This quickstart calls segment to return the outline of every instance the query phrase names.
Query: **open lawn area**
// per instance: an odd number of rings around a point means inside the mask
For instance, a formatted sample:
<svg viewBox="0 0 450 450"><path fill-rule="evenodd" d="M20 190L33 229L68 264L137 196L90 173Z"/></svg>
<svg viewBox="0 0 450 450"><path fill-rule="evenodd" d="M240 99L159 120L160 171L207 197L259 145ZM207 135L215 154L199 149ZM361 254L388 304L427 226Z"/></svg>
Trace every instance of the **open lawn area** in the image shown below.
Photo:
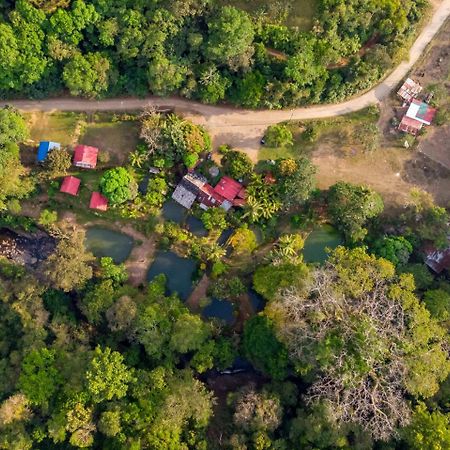
<svg viewBox="0 0 450 450"><path fill-rule="evenodd" d="M298 27L301 30L305 31L311 29L314 15L315 15L317 4L316 0L283 0L279 1L269 0L219 0L225 5L231 5L242 9L253 15L263 12L272 20L279 20L285 25Z"/></svg>
<svg viewBox="0 0 450 450"><path fill-rule="evenodd" d="M72 145L77 137L80 122L84 121L85 117L83 114L68 112L49 113L41 112L33 112L31 113L25 114L30 131L30 139L37 144L40 140L58 142L64 145Z"/></svg>

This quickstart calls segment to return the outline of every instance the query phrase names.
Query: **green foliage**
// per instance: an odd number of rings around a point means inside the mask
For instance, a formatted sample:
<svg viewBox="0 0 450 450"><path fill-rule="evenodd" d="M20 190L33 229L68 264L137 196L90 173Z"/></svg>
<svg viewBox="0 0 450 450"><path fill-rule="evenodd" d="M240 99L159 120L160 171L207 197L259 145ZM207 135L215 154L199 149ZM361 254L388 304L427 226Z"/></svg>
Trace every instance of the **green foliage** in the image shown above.
<svg viewBox="0 0 450 450"><path fill-rule="evenodd" d="M86 317L89 323L94 324L99 324L102 318L103 313L105 313L107 309L111 307L115 299L115 294L113 282L111 279L107 279L89 289L83 297L79 306L81 311Z"/></svg>
<svg viewBox="0 0 450 450"><path fill-rule="evenodd" d="M123 364L123 357L120 353L113 351L108 347L103 350L99 347L97 347L92 358L86 375L87 387L88 391L91 396L93 401L97 403L107 400L118 399L122 398L126 395L129 383L133 381L133 372Z"/></svg>
<svg viewBox="0 0 450 450"><path fill-rule="evenodd" d="M238 255L250 254L256 249L257 245L256 237L254 232L244 225L235 231L233 235L229 238L229 243L232 247L235 254Z"/></svg>
<svg viewBox="0 0 450 450"><path fill-rule="evenodd" d="M224 298L236 299L247 290L245 286L242 282L238 277L227 278L222 278L210 285L209 291L213 297L219 298L223 299Z"/></svg>
<svg viewBox="0 0 450 450"><path fill-rule="evenodd" d="M255 366L275 379L280 380L286 377L288 365L288 355L287 350L283 344L277 339L272 321L268 317L259 315L252 318L246 322L244 326L243 343L243 349L246 355Z"/></svg>
<svg viewBox="0 0 450 450"><path fill-rule="evenodd" d="M219 233L227 228L228 224L226 218L226 212L221 208L209 208L208 210L202 213L201 218L203 224L208 231L213 231Z"/></svg>
<svg viewBox="0 0 450 450"><path fill-rule="evenodd" d="M77 95L89 97L97 97L108 89L109 81L110 61L99 53L88 53L86 56L76 53L70 61L65 66L63 72L63 78L66 85L72 95Z"/></svg>
<svg viewBox="0 0 450 450"><path fill-rule="evenodd" d="M349 242L357 242L362 240L368 232L364 227L368 219L375 217L382 212L384 207L383 202L379 194L364 186L358 186L343 182L339 182L330 188L328 199L328 210L332 220L335 225L344 235Z"/></svg>
<svg viewBox="0 0 450 450"><path fill-rule="evenodd" d="M84 250L84 243L85 233L80 230L76 230L71 234L63 237L58 243L55 252L49 256L43 265L42 272L46 278L54 288L68 292L74 289L80 288L93 276L92 268L89 263L94 260L92 255Z"/></svg>
<svg viewBox="0 0 450 450"><path fill-rule="evenodd" d="M410 256L413 250L413 248L410 242L402 236L385 236L375 242L374 246L374 250L378 257L382 257L392 262L395 266L407 264Z"/></svg>
<svg viewBox="0 0 450 450"><path fill-rule="evenodd" d="M271 265L261 266L257 268L253 276L253 285L255 290L267 300L274 300L278 291L286 288L304 285L308 278L309 271L306 265L301 263L297 264L287 262L276 265Z"/></svg>
<svg viewBox="0 0 450 450"><path fill-rule="evenodd" d="M253 166L252 162L248 156L244 153L239 151L229 150L224 155L221 161L223 167L225 172L230 176L235 179L240 179L244 178L250 174L253 170Z"/></svg>
<svg viewBox="0 0 450 450"><path fill-rule="evenodd" d="M402 434L409 448L416 450L428 450L445 449L450 447L450 418L448 414L443 414L439 411L429 412L424 403L419 403L415 410L412 418L412 422L409 426L405 428Z"/></svg>
<svg viewBox="0 0 450 450"><path fill-rule="evenodd" d="M58 220L58 216L56 211L52 211L47 209L45 209L41 211L38 221L39 224L44 227L48 227L52 225Z"/></svg>
<svg viewBox="0 0 450 450"><path fill-rule="evenodd" d="M424 297L424 302L426 307L430 313L432 317L439 321L448 321L450 318L450 294L448 291L441 289L434 290L430 290L425 292Z"/></svg>
<svg viewBox="0 0 450 450"><path fill-rule="evenodd" d="M60 374L56 366L56 358L55 351L43 348L40 350L33 350L25 356L23 360L18 385L21 390L26 396L32 404L36 405L45 406L56 392L61 381Z"/></svg>
<svg viewBox="0 0 450 450"><path fill-rule="evenodd" d="M67 150L63 149L52 149L47 156L44 163L47 174L49 178L54 178L60 176L66 175L67 171L72 165L72 156Z"/></svg>
<svg viewBox="0 0 450 450"><path fill-rule="evenodd" d="M9 144L22 142L29 137L29 132L23 116L15 109L8 107L3 107L0 111L0 147L3 147Z"/></svg>
<svg viewBox="0 0 450 450"><path fill-rule="evenodd" d="M101 277L103 278L112 280L116 284L121 284L127 281L128 277L128 274L124 263L116 265L111 257L102 257L100 260Z"/></svg>
<svg viewBox="0 0 450 450"><path fill-rule="evenodd" d="M209 34L205 52L207 57L213 61L222 64L227 63L230 67L246 65L245 61L239 61L239 59L244 57L249 58L252 52L251 46L254 35L253 25L248 15L243 11L230 6L225 6L220 9L215 17L211 19L208 25L208 30Z"/></svg>
<svg viewBox="0 0 450 450"><path fill-rule="evenodd" d="M305 157L301 157L297 159L283 159L277 160L275 170L276 168L277 185L285 208L294 207L305 203L309 198L315 187L315 181L316 167Z"/></svg>
<svg viewBox="0 0 450 450"><path fill-rule="evenodd" d="M130 200L136 196L136 183L129 171L122 167L118 167L108 170L104 173L100 181L100 186L103 193L113 205L118 205Z"/></svg>
<svg viewBox="0 0 450 450"><path fill-rule="evenodd" d="M286 125L282 124L271 125L266 131L265 136L265 143L270 147L287 147L293 145L293 136L291 131Z"/></svg>
<svg viewBox="0 0 450 450"><path fill-rule="evenodd" d="M183 159L183 162L187 168L194 168L198 161L198 155L195 153L188 153L190 154L186 154Z"/></svg>
<svg viewBox="0 0 450 450"><path fill-rule="evenodd" d="M418 290L426 290L432 285L433 281L433 277L430 272L426 265L417 263L412 264L407 264L404 266L402 266L398 269L400 273L408 273L412 274L414 279L415 285Z"/></svg>
<svg viewBox="0 0 450 450"><path fill-rule="evenodd" d="M0 27L0 58L2 65L0 76L0 91L6 96L26 95L34 98L58 92L65 87L74 95L93 97L117 94L131 94L143 96L150 92L159 95L179 94L209 103L230 99L246 107L256 108L263 106L276 109L312 102L334 102L366 89L378 81L399 57L405 45L413 34L425 8L425 2L399 1L362 3L357 0L350 0L344 9L340 1L318 1L315 29L299 31L296 27L282 26L279 21L295 12L288 11L289 3L269 3L264 15L249 14L234 6L212 3L207 0L171 0L169 4L136 2L125 7L119 3L58 0L21 0L2 4L3 21ZM273 50L281 52L281 59L271 56ZM244 8L257 10L261 2ZM371 40L379 36L375 46ZM312 3L306 9L315 9Z"/></svg>

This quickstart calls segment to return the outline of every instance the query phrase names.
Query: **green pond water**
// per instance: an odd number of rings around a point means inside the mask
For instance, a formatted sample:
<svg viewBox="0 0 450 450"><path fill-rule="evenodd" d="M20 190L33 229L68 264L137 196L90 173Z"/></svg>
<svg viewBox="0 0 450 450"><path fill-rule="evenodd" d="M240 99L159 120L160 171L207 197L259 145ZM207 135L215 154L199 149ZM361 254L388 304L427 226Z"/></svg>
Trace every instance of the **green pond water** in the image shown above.
<svg viewBox="0 0 450 450"><path fill-rule="evenodd" d="M106 257L111 257L116 264L124 262L129 256L132 250L134 243L133 238L125 234L102 227L91 227L87 229L85 243L86 249L92 252L97 258Z"/></svg>
<svg viewBox="0 0 450 450"><path fill-rule="evenodd" d="M305 242L303 253L305 262L312 263L324 263L328 257L326 250L328 248L333 249L342 244L342 239L340 234L330 225L322 225L311 232Z"/></svg>
<svg viewBox="0 0 450 450"><path fill-rule="evenodd" d="M167 279L167 288L170 294L177 293L182 300L186 300L192 291L192 281L193 275L197 268L197 263L194 259L183 258L170 251L159 251L156 255L155 259L149 269L147 276L147 280L150 281L158 275L163 273Z"/></svg>

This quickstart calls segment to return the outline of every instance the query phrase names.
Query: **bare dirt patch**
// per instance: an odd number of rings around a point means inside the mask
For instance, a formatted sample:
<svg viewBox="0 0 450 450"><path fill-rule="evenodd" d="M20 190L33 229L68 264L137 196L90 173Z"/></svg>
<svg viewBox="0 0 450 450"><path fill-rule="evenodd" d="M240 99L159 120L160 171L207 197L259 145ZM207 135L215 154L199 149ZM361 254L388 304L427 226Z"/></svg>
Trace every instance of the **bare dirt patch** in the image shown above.
<svg viewBox="0 0 450 450"><path fill-rule="evenodd" d="M135 121L125 122L118 122L114 123L105 121L105 122L87 124L83 135L80 140L80 143L97 147L101 150L109 152L111 158L110 163L119 165L125 162L130 152L134 150L139 142L139 125Z"/></svg>

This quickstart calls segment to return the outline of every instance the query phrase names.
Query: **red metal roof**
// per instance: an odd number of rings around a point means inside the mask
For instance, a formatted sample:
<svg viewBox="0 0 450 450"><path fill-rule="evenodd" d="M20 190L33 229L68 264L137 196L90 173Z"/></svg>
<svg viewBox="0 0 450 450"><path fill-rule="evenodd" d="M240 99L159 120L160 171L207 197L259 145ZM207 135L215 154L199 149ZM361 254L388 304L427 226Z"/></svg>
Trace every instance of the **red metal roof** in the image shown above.
<svg viewBox="0 0 450 450"><path fill-rule="evenodd" d="M246 200L242 198L237 198L233 200L233 206L240 207L241 207L245 206L246 202Z"/></svg>
<svg viewBox="0 0 450 450"><path fill-rule="evenodd" d="M235 199L242 188L241 184L231 178L224 176L215 187L214 190L226 199L232 202Z"/></svg>
<svg viewBox="0 0 450 450"><path fill-rule="evenodd" d="M84 145L77 145L74 150L74 163L76 166L83 167L95 168L97 163L98 152L99 152L98 148Z"/></svg>
<svg viewBox="0 0 450 450"><path fill-rule="evenodd" d="M415 119L410 118L406 116L404 116L399 126L399 130L415 135L422 129L423 125L423 123Z"/></svg>
<svg viewBox="0 0 450 450"><path fill-rule="evenodd" d="M91 196L89 207L89 208L93 209L97 209L102 211L106 211L108 207L108 199L98 192L93 192Z"/></svg>
<svg viewBox="0 0 450 450"><path fill-rule="evenodd" d="M237 197L241 199L245 199L247 196L246 188L244 187L242 187L242 188L237 195Z"/></svg>
<svg viewBox="0 0 450 450"><path fill-rule="evenodd" d="M66 176L63 181L61 185L60 192L66 193L75 196L78 194L79 187L81 182L81 180L75 177L71 176Z"/></svg>
<svg viewBox="0 0 450 450"><path fill-rule="evenodd" d="M201 187L198 195L198 199L199 203L203 204L208 207L220 206L225 200L225 199L222 195L218 194L212 186L208 184L206 184Z"/></svg>

